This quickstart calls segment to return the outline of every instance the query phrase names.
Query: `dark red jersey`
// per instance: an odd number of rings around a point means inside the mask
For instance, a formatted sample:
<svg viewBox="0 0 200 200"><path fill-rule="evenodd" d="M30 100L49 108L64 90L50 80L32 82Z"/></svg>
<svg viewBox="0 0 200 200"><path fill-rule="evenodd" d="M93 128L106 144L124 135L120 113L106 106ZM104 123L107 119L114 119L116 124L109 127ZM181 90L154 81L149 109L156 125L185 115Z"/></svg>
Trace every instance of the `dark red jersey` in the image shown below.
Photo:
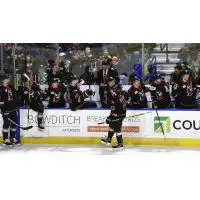
<svg viewBox="0 0 200 200"><path fill-rule="evenodd" d="M77 108L85 103L85 98L89 97L88 96L85 91L83 92L79 89L81 88L77 86L73 86L69 85L68 87L67 94L67 98L69 102L70 108L73 110L79 109Z"/></svg>
<svg viewBox="0 0 200 200"><path fill-rule="evenodd" d="M138 88L135 88L134 85L130 87L128 91L128 93L131 99L130 103L130 107L139 107L137 108L142 107L140 108L145 107L143 108L147 107L147 99L145 94L146 90L145 86L142 86Z"/></svg>
<svg viewBox="0 0 200 200"><path fill-rule="evenodd" d="M0 86L0 106L2 110L3 113L5 110L9 111L17 108L18 107L18 103L17 92L14 88L15 87L9 86L11 87L6 88L2 86Z"/></svg>
<svg viewBox="0 0 200 200"><path fill-rule="evenodd" d="M111 88L107 87L105 91L106 93L106 99L108 104L111 109L111 115L116 115L114 116L124 118L126 115L126 107L128 99L128 93L122 90L121 86L117 85L116 85Z"/></svg>
<svg viewBox="0 0 200 200"><path fill-rule="evenodd" d="M190 80L189 80L186 82L180 81L179 84L174 85L173 87L172 94L174 97L179 99L180 106L181 105L185 107L193 107L196 103L196 87L194 81Z"/></svg>
<svg viewBox="0 0 200 200"><path fill-rule="evenodd" d="M66 88L64 86L60 86L60 84L57 88L53 88L52 85L47 92L47 96L49 96L49 107L65 107L65 100L64 96L66 91Z"/></svg>
<svg viewBox="0 0 200 200"><path fill-rule="evenodd" d="M155 90L151 90L151 97L153 101L154 103L155 101L156 106L159 108L167 108L171 107L171 100L168 86L164 83L162 83L158 85L153 84L153 87L155 87Z"/></svg>

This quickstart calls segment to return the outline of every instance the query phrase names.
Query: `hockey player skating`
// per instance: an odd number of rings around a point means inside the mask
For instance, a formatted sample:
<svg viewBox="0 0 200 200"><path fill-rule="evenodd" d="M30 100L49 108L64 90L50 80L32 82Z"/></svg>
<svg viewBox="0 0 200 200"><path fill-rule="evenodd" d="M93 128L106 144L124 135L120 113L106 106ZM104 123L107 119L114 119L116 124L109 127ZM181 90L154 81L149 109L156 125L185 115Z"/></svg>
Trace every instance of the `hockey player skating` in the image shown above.
<svg viewBox="0 0 200 200"><path fill-rule="evenodd" d="M41 91L38 85L34 82L31 84L30 85L30 81L26 79L25 85L23 86L19 86L18 93L19 91L20 99L21 99L20 101L21 105L28 105L30 109L32 109L36 112L38 113L37 118L38 122L38 126L39 130L44 130L45 128L43 123L43 119L44 107L41 96L42 96ZM29 117L29 112L28 114L28 119Z"/></svg>
<svg viewBox="0 0 200 200"><path fill-rule="evenodd" d="M196 85L194 79L193 81L192 75L190 71L186 69L187 70L183 70L182 75L178 84L174 84L172 90L172 94L174 97L176 101L176 108L183 108L185 109L196 108Z"/></svg>
<svg viewBox="0 0 200 200"><path fill-rule="evenodd" d="M114 134L116 134L117 142L118 143L112 147L114 148L118 148L123 147L123 140L121 130L123 121L126 116L126 109L128 97L128 95L124 90L123 92L121 86L116 84L116 80L114 78L110 77L109 79L108 77L108 87L106 88L107 94L107 100L108 104L111 109L110 114L107 118L106 121L107 124L109 124L109 129L107 138L103 139L101 139L101 143L107 145L111 145L112 139Z"/></svg>
<svg viewBox="0 0 200 200"><path fill-rule="evenodd" d="M17 123L17 112L18 104L17 93L13 86L12 87L10 79L6 78L7 79L4 79L2 84L0 87L0 106L3 119L3 128L2 132L3 136L3 144L6 145L10 146L14 144L19 144L19 142L16 138L16 135L17 127L15 123Z"/></svg>
<svg viewBox="0 0 200 200"><path fill-rule="evenodd" d="M133 85L129 88L128 93L130 97L131 100L130 101L127 107L132 108L147 108L147 99L145 94L146 90L146 87L145 86L138 77L136 77L136 76L132 78L132 81Z"/></svg>
<svg viewBox="0 0 200 200"><path fill-rule="evenodd" d="M79 79L75 76L73 76L73 77L69 86L68 85L67 94L67 98L69 102L70 109L74 111L79 110L77 109L92 108L96 108L97 106L98 105L94 102L91 102L85 101L85 99L91 96L94 96L95 92L90 89L85 90L87 91L82 92L80 89L80 83Z"/></svg>

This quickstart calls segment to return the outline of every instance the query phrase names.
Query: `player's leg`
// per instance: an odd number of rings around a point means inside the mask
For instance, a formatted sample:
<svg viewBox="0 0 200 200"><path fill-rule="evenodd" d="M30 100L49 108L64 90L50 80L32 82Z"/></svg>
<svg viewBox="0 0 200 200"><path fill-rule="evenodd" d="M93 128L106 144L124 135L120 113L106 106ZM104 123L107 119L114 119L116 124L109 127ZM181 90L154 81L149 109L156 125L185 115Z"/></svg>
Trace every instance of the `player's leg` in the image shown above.
<svg viewBox="0 0 200 200"><path fill-rule="evenodd" d="M43 121L43 116L44 110L43 106L40 106L38 109L38 127L40 130L44 130L45 129Z"/></svg>
<svg viewBox="0 0 200 200"><path fill-rule="evenodd" d="M3 139L3 145L9 145L13 144L10 142L9 133L9 129L10 123L8 119L9 115L8 113L6 114L7 113L3 113L3 127L2 131Z"/></svg>
<svg viewBox="0 0 200 200"><path fill-rule="evenodd" d="M15 124L11 123L10 126L10 141L14 144L19 144L19 142L16 138L16 136L17 126ZM16 123L17 123L17 112L12 112L10 115L10 119Z"/></svg>
<svg viewBox="0 0 200 200"><path fill-rule="evenodd" d="M114 132L116 133L117 143L117 144L112 147L114 148L118 148L123 147L123 140L121 131L122 123L123 120L118 120L120 121L116 121L116 123L114 125Z"/></svg>
<svg viewBox="0 0 200 200"><path fill-rule="evenodd" d="M112 140L114 133L113 127L113 123L110 123L109 125L109 129L107 138L105 138L101 139L101 143L107 145L111 145Z"/></svg>
<svg viewBox="0 0 200 200"><path fill-rule="evenodd" d="M38 113L37 116L38 123L38 127L40 130L44 130L45 129L44 126L43 121L43 117L44 109L43 104L39 104L35 105L31 104L31 109L32 109Z"/></svg>

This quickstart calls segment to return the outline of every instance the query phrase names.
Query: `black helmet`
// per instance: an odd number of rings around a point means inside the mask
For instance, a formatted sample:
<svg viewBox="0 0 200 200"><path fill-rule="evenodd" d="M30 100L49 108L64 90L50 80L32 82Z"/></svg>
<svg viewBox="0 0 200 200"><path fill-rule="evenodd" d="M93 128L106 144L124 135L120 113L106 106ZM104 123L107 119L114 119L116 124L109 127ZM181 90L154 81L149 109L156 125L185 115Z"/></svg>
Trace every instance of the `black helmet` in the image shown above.
<svg viewBox="0 0 200 200"><path fill-rule="evenodd" d="M107 82L115 81L116 83L116 79L112 77L108 77L107 80Z"/></svg>
<svg viewBox="0 0 200 200"><path fill-rule="evenodd" d="M186 69L182 71L182 74L185 75L190 75L191 74L189 70L187 69Z"/></svg>
<svg viewBox="0 0 200 200"><path fill-rule="evenodd" d="M71 81L76 80L79 78L75 75L73 75L70 77Z"/></svg>
<svg viewBox="0 0 200 200"><path fill-rule="evenodd" d="M159 75L156 75L153 81L155 84L161 84L163 82L163 78Z"/></svg>
<svg viewBox="0 0 200 200"><path fill-rule="evenodd" d="M188 66L188 62L184 61L181 61L180 64L185 64L183 65Z"/></svg>
<svg viewBox="0 0 200 200"><path fill-rule="evenodd" d="M131 78L131 80L134 84L136 81L140 81L141 83L141 79L137 76L135 76Z"/></svg>

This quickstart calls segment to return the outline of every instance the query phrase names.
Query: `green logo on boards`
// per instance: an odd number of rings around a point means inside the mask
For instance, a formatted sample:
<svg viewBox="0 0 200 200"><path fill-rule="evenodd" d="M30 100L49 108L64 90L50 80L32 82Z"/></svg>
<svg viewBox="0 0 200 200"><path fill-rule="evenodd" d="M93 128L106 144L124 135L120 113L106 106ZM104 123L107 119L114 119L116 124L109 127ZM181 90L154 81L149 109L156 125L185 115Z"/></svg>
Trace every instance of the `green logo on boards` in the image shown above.
<svg viewBox="0 0 200 200"><path fill-rule="evenodd" d="M170 117L166 116L160 116L160 123L158 117L154 117L154 132L157 133L162 133L161 124L162 124L163 129L165 133L169 133L171 131L170 126Z"/></svg>

